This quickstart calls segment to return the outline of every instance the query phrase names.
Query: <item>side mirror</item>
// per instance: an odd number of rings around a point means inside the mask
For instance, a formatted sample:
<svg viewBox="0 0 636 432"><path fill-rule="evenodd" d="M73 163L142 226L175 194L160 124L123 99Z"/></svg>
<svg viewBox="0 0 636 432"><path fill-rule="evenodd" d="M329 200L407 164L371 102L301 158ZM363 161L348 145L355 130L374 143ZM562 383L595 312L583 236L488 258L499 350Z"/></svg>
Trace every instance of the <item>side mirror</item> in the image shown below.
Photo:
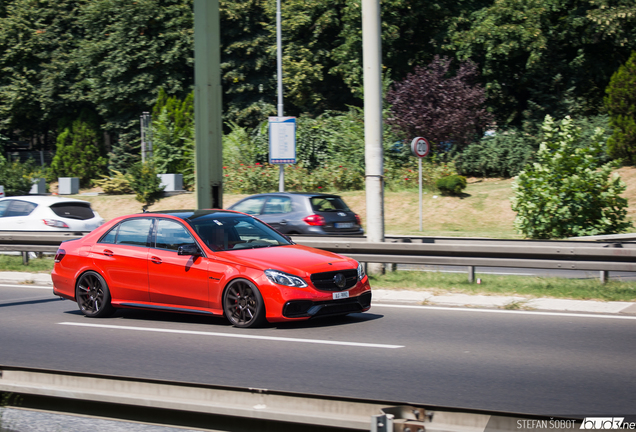
<svg viewBox="0 0 636 432"><path fill-rule="evenodd" d="M179 246L178 251L178 255L186 255L199 256L202 254L200 250L196 244L187 244L185 245Z"/></svg>

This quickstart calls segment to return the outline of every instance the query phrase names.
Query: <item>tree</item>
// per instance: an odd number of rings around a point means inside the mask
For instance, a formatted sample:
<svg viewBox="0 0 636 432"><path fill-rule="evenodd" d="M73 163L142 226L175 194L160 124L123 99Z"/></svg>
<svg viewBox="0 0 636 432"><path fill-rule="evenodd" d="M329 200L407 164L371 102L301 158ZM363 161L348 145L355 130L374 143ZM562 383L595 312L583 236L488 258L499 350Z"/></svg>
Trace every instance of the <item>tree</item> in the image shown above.
<svg viewBox="0 0 636 432"><path fill-rule="evenodd" d="M58 177L79 177L81 186L85 187L90 185L91 180L96 179L105 171L107 164L102 136L97 116L89 111L83 111L77 119L71 122L62 123L57 139L56 153L51 163L51 175Z"/></svg>
<svg viewBox="0 0 636 432"><path fill-rule="evenodd" d="M603 146L601 138L603 131L599 129L587 147L577 148L577 142L580 138L580 129L574 127L572 120L567 116L559 125L548 115L543 125L544 139L536 155L535 162L526 166L513 183L512 211L518 212L514 224L519 232L529 238L543 239L618 233L632 227L632 223L625 220L627 212L627 200L619 195L627 189L619 176L610 176L614 165L610 163L601 165L599 158L603 151Z"/></svg>
<svg viewBox="0 0 636 432"><path fill-rule="evenodd" d="M636 20L632 18L613 22L620 22L620 31L614 32L598 24L606 13L616 12L624 5L633 5L633 0L495 0L488 7L456 18L449 31L449 42L445 47L455 52L459 59L471 59L479 65L486 88L488 103L496 116L499 126L521 126L524 121L540 122L547 113L561 118L567 115L585 116L598 114L602 107L602 95L612 74L627 58L636 45Z"/></svg>
<svg viewBox="0 0 636 432"><path fill-rule="evenodd" d="M452 143L461 148L480 137L491 119L484 106L485 97L483 88L475 82L478 76L476 66L470 62L461 63L455 74L450 74L451 60L447 58L440 58L436 56L433 62L426 67L418 67L402 81L393 85L386 98L391 107L392 116L388 118L389 123L395 125L408 137L424 136L438 146L443 142Z"/></svg>
<svg viewBox="0 0 636 432"><path fill-rule="evenodd" d="M0 19L0 126L9 137L20 139L29 139L37 143L40 148L48 142L50 132L55 130L58 121L80 107L75 101L66 98L76 75L74 64L69 58L81 37L82 30L76 26L76 19L80 9L86 2L85 0L16 0L12 2L5 2L6 15Z"/></svg>
<svg viewBox="0 0 636 432"><path fill-rule="evenodd" d="M160 173L178 173L183 174L184 184L189 186L194 184L194 94L190 93L183 101L173 96L169 97L162 88L159 93L158 101L153 108L153 159L156 169Z"/></svg>
<svg viewBox="0 0 636 432"><path fill-rule="evenodd" d="M70 97L90 103L104 120L103 129L113 134L116 140L123 142L131 150L137 153L140 140L139 127L139 118L142 112L150 110L156 100L159 89L163 86L170 95L186 95L191 91L193 83L193 13L191 0L139 0L132 2L125 0L92 0L85 5L77 19L78 24L83 29L84 35L73 55L73 61L77 63L80 72L73 87L73 93ZM117 170L128 169L119 165Z"/></svg>
<svg viewBox="0 0 636 432"><path fill-rule="evenodd" d="M613 133L607 143L610 156L616 158L621 158L626 162L632 165L636 165L636 51L634 51L628 61L615 72L606 91L607 95L605 102L610 118L610 122L613 128Z"/></svg>

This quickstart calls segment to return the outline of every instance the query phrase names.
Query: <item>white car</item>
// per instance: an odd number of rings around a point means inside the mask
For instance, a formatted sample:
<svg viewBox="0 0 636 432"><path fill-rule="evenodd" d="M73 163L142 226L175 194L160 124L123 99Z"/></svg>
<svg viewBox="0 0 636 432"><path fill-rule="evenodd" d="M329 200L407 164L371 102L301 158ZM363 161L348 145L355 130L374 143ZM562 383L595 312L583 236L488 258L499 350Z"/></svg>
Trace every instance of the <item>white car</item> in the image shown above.
<svg viewBox="0 0 636 432"><path fill-rule="evenodd" d="M17 196L0 198L0 231L81 231L86 232L91 231L104 223L104 219L100 217L98 213L92 210L89 202L75 199L46 196Z"/></svg>

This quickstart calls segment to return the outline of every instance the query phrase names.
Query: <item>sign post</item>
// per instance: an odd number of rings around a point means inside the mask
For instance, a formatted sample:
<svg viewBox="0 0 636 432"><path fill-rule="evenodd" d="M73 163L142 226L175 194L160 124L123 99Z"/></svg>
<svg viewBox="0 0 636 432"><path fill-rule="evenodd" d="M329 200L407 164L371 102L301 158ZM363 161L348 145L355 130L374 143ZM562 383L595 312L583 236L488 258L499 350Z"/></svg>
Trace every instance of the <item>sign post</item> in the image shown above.
<svg viewBox="0 0 636 432"><path fill-rule="evenodd" d="M423 211L422 188L422 159L427 156L430 150L430 146L428 142L425 138L421 137L417 137L412 140L411 145L411 150L413 154L418 157L419 177L419 227L420 233L423 229Z"/></svg>
<svg viewBox="0 0 636 432"><path fill-rule="evenodd" d="M283 164L296 164L296 117L269 117L269 163L275 165L280 165L279 192L284 192L284 177Z"/></svg>

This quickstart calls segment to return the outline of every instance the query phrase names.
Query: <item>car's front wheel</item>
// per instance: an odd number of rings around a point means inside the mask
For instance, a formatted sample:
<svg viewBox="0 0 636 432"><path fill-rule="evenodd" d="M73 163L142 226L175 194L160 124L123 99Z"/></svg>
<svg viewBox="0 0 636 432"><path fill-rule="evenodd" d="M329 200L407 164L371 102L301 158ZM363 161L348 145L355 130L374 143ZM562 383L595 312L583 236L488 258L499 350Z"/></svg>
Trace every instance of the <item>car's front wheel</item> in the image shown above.
<svg viewBox="0 0 636 432"><path fill-rule="evenodd" d="M98 318L111 315L114 310L110 303L111 299L108 287L103 277L94 271L89 271L81 275L76 286L76 300L81 311L85 316Z"/></svg>
<svg viewBox="0 0 636 432"><path fill-rule="evenodd" d="M234 326L243 328L256 327L265 324L265 309L262 297L257 287L251 282L244 279L234 279L226 288L223 298L223 304L225 316Z"/></svg>

